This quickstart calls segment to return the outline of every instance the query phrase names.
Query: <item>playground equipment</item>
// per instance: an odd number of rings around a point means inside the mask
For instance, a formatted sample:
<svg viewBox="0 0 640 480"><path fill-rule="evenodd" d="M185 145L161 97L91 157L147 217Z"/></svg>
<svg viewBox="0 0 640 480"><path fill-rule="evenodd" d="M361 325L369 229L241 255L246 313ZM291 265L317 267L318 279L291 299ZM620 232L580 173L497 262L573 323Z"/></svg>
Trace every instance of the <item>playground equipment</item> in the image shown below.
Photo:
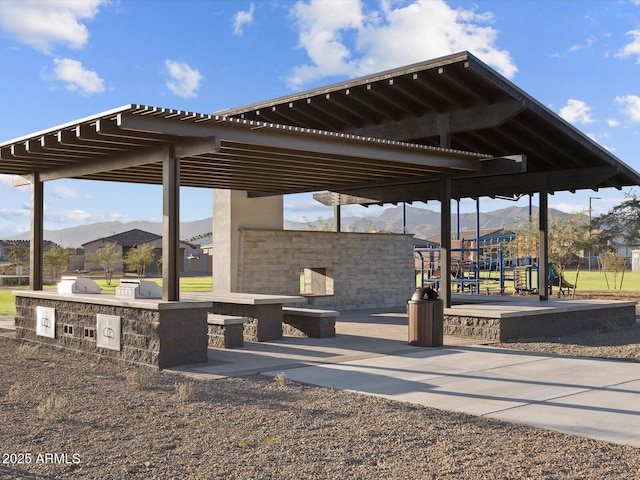
<svg viewBox="0 0 640 480"><path fill-rule="evenodd" d="M485 260L475 261L452 261L451 274L451 283L456 285L455 293L488 294L496 293L504 295L507 282L513 282L513 290L518 294L537 294L539 291L538 264L518 265L515 261L511 267L503 258L503 253L500 248L497 261L491 262ZM414 253L417 259L416 268L421 274L417 286L430 287L439 290L441 278L440 266L440 249L415 248ZM557 267L549 262L547 284L548 294L552 293L553 287L558 287L561 295L567 294L575 286L563 278L561 285Z"/></svg>
<svg viewBox="0 0 640 480"><path fill-rule="evenodd" d="M460 293L487 294L496 293L504 295L507 282L513 282L513 290L519 294L535 294L539 292L539 285L537 259L519 255L517 248L506 248L510 242L517 242L517 234L511 233L484 239L452 241L451 258L451 281L456 287L454 291ZM416 270L420 272L418 286L439 289L441 276L440 267L440 248L415 248ZM561 295L575 287L565 279L560 283L556 267L550 263L548 269L549 275L547 281L548 292L551 293L554 286L559 287ZM506 258L505 251L512 251L512 257Z"/></svg>

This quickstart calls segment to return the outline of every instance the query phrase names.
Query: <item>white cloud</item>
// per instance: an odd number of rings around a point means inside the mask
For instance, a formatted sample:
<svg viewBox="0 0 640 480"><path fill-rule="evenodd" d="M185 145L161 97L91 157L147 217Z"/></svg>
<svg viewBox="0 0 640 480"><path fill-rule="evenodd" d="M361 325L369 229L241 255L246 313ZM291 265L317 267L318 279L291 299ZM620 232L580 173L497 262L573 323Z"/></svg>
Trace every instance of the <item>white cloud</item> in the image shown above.
<svg viewBox="0 0 640 480"><path fill-rule="evenodd" d="M12 185L13 179L13 175L5 174L0 174L0 186L4 186L11 187Z"/></svg>
<svg viewBox="0 0 640 480"><path fill-rule="evenodd" d="M18 192L19 193L30 193L30 185L22 185L17 187L13 186L14 175L6 174L0 174L0 188L10 188L12 193Z"/></svg>
<svg viewBox="0 0 640 480"><path fill-rule="evenodd" d="M627 35L632 37L632 41L626 45L623 49L616 53L616 57L623 58L630 56L637 56L637 62L640 63L640 29L627 32L626 36Z"/></svg>
<svg viewBox="0 0 640 480"><path fill-rule="evenodd" d="M591 108L583 101L573 99L569 99L566 106L560 109L559 115L570 123L587 124L595 122L591 115Z"/></svg>
<svg viewBox="0 0 640 480"><path fill-rule="evenodd" d="M634 122L640 122L640 96L632 95L628 95L624 96L618 96L615 100L617 104L622 105L622 113L629 117L630 120Z"/></svg>
<svg viewBox="0 0 640 480"><path fill-rule="evenodd" d="M81 1L67 0L1 0L0 5L0 28L8 32L22 42L46 54L50 54L54 44L61 44L77 49L82 48L86 43L89 37L89 33L82 21L92 19L97 15L100 5L108 2L108 0L85 0Z"/></svg>
<svg viewBox="0 0 640 480"><path fill-rule="evenodd" d="M188 64L166 59L165 64L170 78L166 83L167 88L175 95L185 98L195 98L201 82L204 78L196 69L191 68Z"/></svg>
<svg viewBox="0 0 640 480"><path fill-rule="evenodd" d="M549 203L549 208L561 211L562 212L571 214L582 213L588 213L588 205L586 208L584 205L564 203L557 203L553 204Z"/></svg>
<svg viewBox="0 0 640 480"><path fill-rule="evenodd" d="M617 127L621 124L620 123L618 120L614 119L607 119L607 125L611 127Z"/></svg>
<svg viewBox="0 0 640 480"><path fill-rule="evenodd" d="M570 47L568 51L572 53L580 50L586 48L591 47L596 41L595 37L591 36L587 38L587 40L582 44L576 44Z"/></svg>
<svg viewBox="0 0 640 480"><path fill-rule="evenodd" d="M56 58L54 61L54 73L55 79L66 83L67 90L80 93L84 95L91 95L97 93L102 93L105 89L103 80L98 75L95 71L87 70L83 67L81 62L66 58Z"/></svg>
<svg viewBox="0 0 640 480"><path fill-rule="evenodd" d="M357 76L417 62L461 51L468 50L509 78L515 75L517 68L511 59L509 53L496 47L497 30L489 26L493 18L491 13L478 13L474 10L461 8L453 9L442 0L415 0L406 6L393 8L398 3L385 0L379 1L380 9L367 12L361 0L334 2L319 0L299 0L291 11L299 36L299 45L306 50L311 62L295 68L288 78L291 88L298 88L305 84L327 76L336 75Z"/></svg>
<svg viewBox="0 0 640 480"><path fill-rule="evenodd" d="M66 224L67 222L76 223L91 220L95 221L95 215L82 210L50 210L45 208L45 220L58 224Z"/></svg>
<svg viewBox="0 0 640 480"><path fill-rule="evenodd" d="M255 9L254 3L251 3L248 11L240 11L234 16L233 29L233 34L238 36L242 36L244 31L244 27L253 23L253 16Z"/></svg>
<svg viewBox="0 0 640 480"><path fill-rule="evenodd" d="M75 199L82 198L86 199L91 198L91 195L87 195L82 193L76 189L66 186L59 185L55 186L51 189L51 195L57 198L62 199Z"/></svg>
<svg viewBox="0 0 640 480"><path fill-rule="evenodd" d="M31 213L30 208L2 208L0 211L0 217L1 217L30 218Z"/></svg>

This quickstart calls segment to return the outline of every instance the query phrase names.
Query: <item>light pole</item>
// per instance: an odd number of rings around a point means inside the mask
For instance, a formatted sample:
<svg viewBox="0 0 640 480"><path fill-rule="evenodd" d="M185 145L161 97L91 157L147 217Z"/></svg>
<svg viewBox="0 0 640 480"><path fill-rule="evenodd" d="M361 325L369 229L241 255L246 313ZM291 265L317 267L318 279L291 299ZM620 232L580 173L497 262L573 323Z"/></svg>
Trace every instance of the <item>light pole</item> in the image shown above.
<svg viewBox="0 0 640 480"><path fill-rule="evenodd" d="M589 253L588 262L589 270L587 271L591 272L591 257L592 252L591 248L592 226L591 224L592 220L592 199L601 199L601 197L591 197L590 195L589 200Z"/></svg>

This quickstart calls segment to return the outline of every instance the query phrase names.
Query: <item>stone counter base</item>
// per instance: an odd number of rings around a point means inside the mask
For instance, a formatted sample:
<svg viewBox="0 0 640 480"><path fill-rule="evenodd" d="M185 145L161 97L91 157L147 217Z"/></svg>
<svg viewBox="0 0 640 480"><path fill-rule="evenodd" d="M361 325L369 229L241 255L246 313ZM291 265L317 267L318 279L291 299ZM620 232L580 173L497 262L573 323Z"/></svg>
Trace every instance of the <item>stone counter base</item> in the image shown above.
<svg viewBox="0 0 640 480"><path fill-rule="evenodd" d="M91 301L79 295L62 296L43 292L31 292L15 296L17 312L15 319L16 339L112 358L135 364L142 364L160 368L207 362L207 306L195 308L187 303L183 309L176 302L169 308L162 308L161 302L151 305L144 301L137 307L134 302L123 302L119 305L112 300L104 304ZM114 345L106 348L98 345L98 330L97 319L99 314L119 319L120 331L120 341L114 340ZM55 313L55 323L52 327L51 337L37 333L37 307L43 307Z"/></svg>

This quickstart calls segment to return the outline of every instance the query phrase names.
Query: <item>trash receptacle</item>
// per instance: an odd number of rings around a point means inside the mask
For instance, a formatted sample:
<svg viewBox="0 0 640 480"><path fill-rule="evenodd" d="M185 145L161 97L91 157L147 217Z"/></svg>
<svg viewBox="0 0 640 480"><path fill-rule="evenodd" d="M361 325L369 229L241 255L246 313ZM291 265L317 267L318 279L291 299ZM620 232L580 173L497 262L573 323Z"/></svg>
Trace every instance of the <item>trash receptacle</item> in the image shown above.
<svg viewBox="0 0 640 480"><path fill-rule="evenodd" d="M417 288L408 302L409 332L409 344L413 346L419 346L434 347L443 345L443 301L437 298L433 298L434 291L427 288Z"/></svg>

